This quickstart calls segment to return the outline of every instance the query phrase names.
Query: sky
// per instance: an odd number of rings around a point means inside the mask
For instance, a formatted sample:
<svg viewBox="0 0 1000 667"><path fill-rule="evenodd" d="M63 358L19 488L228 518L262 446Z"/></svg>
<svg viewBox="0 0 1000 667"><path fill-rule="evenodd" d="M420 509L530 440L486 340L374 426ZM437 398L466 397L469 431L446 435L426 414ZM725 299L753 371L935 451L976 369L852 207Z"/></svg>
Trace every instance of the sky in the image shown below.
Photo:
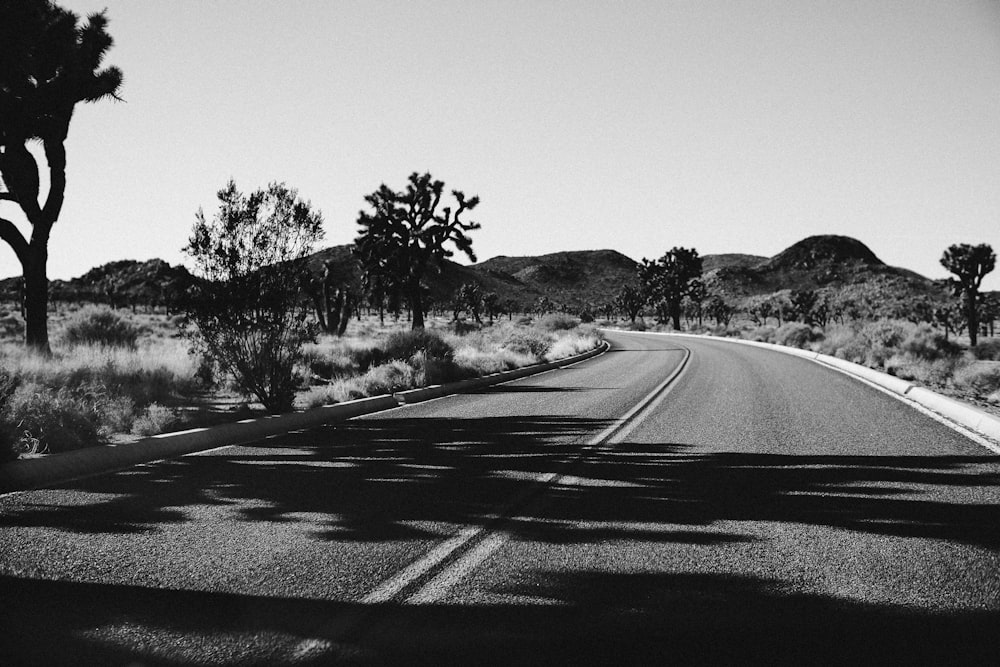
<svg viewBox="0 0 1000 667"><path fill-rule="evenodd" d="M658 257L674 246L695 247L701 254L742 253L770 256L812 234L841 234L860 239L884 261L935 278L947 276L938 259L952 243L1000 244L1000 3L995 0L901 1L721 0L597 2L588 0L234 1L61 0L58 4L83 15L106 8L114 44L105 61L124 70L123 101L78 105L69 131L66 202L49 244L49 276L66 279L111 260L160 258L178 264L199 207L209 216L217 209L216 193L231 177L245 193L281 180L323 212L327 246L352 242L365 197L383 183L400 190L411 172L428 172L451 188L481 197L472 244L480 261L499 255L535 255L566 250L615 249L634 259ZM0 250L0 276L20 274L15 256L5 245ZM13 205L0 201L0 215L24 222ZM983 288L1000 290L1000 269L986 279Z"/></svg>

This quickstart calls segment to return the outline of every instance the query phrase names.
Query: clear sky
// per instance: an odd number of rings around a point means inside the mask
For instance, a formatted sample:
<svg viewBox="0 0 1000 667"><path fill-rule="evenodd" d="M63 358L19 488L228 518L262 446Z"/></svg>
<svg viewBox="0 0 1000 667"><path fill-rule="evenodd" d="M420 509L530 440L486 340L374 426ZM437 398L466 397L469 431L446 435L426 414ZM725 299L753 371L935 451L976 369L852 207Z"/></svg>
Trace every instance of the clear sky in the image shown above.
<svg viewBox="0 0 1000 667"><path fill-rule="evenodd" d="M284 180L324 213L328 245L351 242L364 196L384 182L400 189L411 171L428 171L451 187L481 196L473 240L479 258L611 247L635 259L658 256L674 245L693 246L703 254L738 252L770 256L810 234L844 234L860 239L885 261L935 278L947 275L937 260L952 242L989 243L1000 252L1000 3L994 0L640 1L533 0L327 1L62 0L59 4L83 15L107 7L115 44L106 61L124 70L123 102L79 105L70 129L67 201L50 244L50 277L69 278L110 260L160 257L177 264L199 207L213 213L216 193L231 176L243 191ZM0 248L0 276L20 273L12 251ZM1000 290L1000 269L984 285Z"/></svg>

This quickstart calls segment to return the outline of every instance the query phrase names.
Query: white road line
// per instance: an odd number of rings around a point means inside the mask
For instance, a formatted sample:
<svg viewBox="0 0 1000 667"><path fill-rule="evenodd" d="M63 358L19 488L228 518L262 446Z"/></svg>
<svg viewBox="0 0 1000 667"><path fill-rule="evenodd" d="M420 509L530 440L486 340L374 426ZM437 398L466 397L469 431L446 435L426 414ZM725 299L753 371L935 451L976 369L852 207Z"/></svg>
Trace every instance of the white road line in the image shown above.
<svg viewBox="0 0 1000 667"><path fill-rule="evenodd" d="M440 572L405 600L407 604L420 604L429 603L441 598L458 582L506 543L510 536L505 532L483 528L474 529L474 533L451 549L456 550L476 536L485 535L479 544ZM643 419L661 403L669 392L667 388L686 370L691 351L684 348L685 354L683 360L667 377L623 415L601 432L585 443L584 450L617 443L625 439ZM558 484L560 480L566 477L565 473L549 472L538 480L543 485ZM531 490L514 500L500 516L507 516L535 491ZM435 563L443 561L449 554L443 554ZM413 581L416 577L407 578L407 584ZM443 549L447 543L443 543L438 549ZM396 588L398 593L405 585ZM421 573L428 571L428 567L422 569ZM437 549L425 557L430 557ZM528 520L525 516L518 519Z"/></svg>
<svg viewBox="0 0 1000 667"><path fill-rule="evenodd" d="M453 553L480 533L482 529L475 527L467 527L454 536L443 542L418 560L412 563L365 596L362 600L362 604L376 604L388 602L392 599L407 586L448 557Z"/></svg>
<svg viewBox="0 0 1000 667"><path fill-rule="evenodd" d="M478 545L462 556L453 564L444 570L436 577L407 599L407 604L426 604L434 602L444 596L450 589L495 552L508 541L509 535L499 532L494 532L483 539Z"/></svg>

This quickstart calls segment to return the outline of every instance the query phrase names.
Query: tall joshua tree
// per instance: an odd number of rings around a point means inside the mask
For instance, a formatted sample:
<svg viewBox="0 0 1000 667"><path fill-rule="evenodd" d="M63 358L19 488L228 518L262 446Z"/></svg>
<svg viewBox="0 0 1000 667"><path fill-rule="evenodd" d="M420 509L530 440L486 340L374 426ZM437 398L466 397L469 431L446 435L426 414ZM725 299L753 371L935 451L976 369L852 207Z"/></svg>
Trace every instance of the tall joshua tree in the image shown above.
<svg viewBox="0 0 1000 667"><path fill-rule="evenodd" d="M75 105L80 102L93 102L109 97L116 98L122 82L122 72L116 67L101 69L102 60L114 41L106 31L107 20L103 13L91 14L83 25L78 25L78 16L45 0L0 0L0 173L5 188L0 191L0 200L17 203L32 228L28 239L11 220L0 217L0 237L10 245L21 264L25 283L26 345L41 351L48 351L47 307L48 297L47 260L50 232L61 211L66 183L66 155L64 146ZM50 187L44 202L39 201L39 166L26 144L33 141L40 141L48 167Z"/></svg>
<svg viewBox="0 0 1000 667"><path fill-rule="evenodd" d="M986 244L973 245L967 244L957 244L949 247L944 253L940 261L942 266L957 277L950 282L956 296L961 297L971 345L976 347L981 301L979 291L983 278L995 268L996 256L990 245Z"/></svg>
<svg viewBox="0 0 1000 667"><path fill-rule="evenodd" d="M465 233L480 228L479 223L461 221L460 216L478 205L479 197L466 198L461 191L453 190L452 195L457 203L456 207L440 207L445 183L433 179L429 173L421 174L413 172L404 191L397 192L384 185L365 198L373 212L360 211L358 221L361 231L355 242L355 253L368 277L376 277L397 288L408 302L412 315L412 329L424 329L424 307L421 281L429 272L438 270L442 261L454 255L451 245L466 254L471 261L476 261L471 239Z"/></svg>

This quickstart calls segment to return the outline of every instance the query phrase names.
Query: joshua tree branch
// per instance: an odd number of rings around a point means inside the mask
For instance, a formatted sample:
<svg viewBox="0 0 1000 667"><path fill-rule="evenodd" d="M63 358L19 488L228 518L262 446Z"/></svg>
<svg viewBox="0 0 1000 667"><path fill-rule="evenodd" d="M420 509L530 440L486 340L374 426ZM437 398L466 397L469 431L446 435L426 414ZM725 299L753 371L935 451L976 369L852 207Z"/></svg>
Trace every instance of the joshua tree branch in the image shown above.
<svg viewBox="0 0 1000 667"><path fill-rule="evenodd" d="M28 250L28 243L12 221L0 218L0 238L7 242L11 247L23 265L26 263Z"/></svg>

